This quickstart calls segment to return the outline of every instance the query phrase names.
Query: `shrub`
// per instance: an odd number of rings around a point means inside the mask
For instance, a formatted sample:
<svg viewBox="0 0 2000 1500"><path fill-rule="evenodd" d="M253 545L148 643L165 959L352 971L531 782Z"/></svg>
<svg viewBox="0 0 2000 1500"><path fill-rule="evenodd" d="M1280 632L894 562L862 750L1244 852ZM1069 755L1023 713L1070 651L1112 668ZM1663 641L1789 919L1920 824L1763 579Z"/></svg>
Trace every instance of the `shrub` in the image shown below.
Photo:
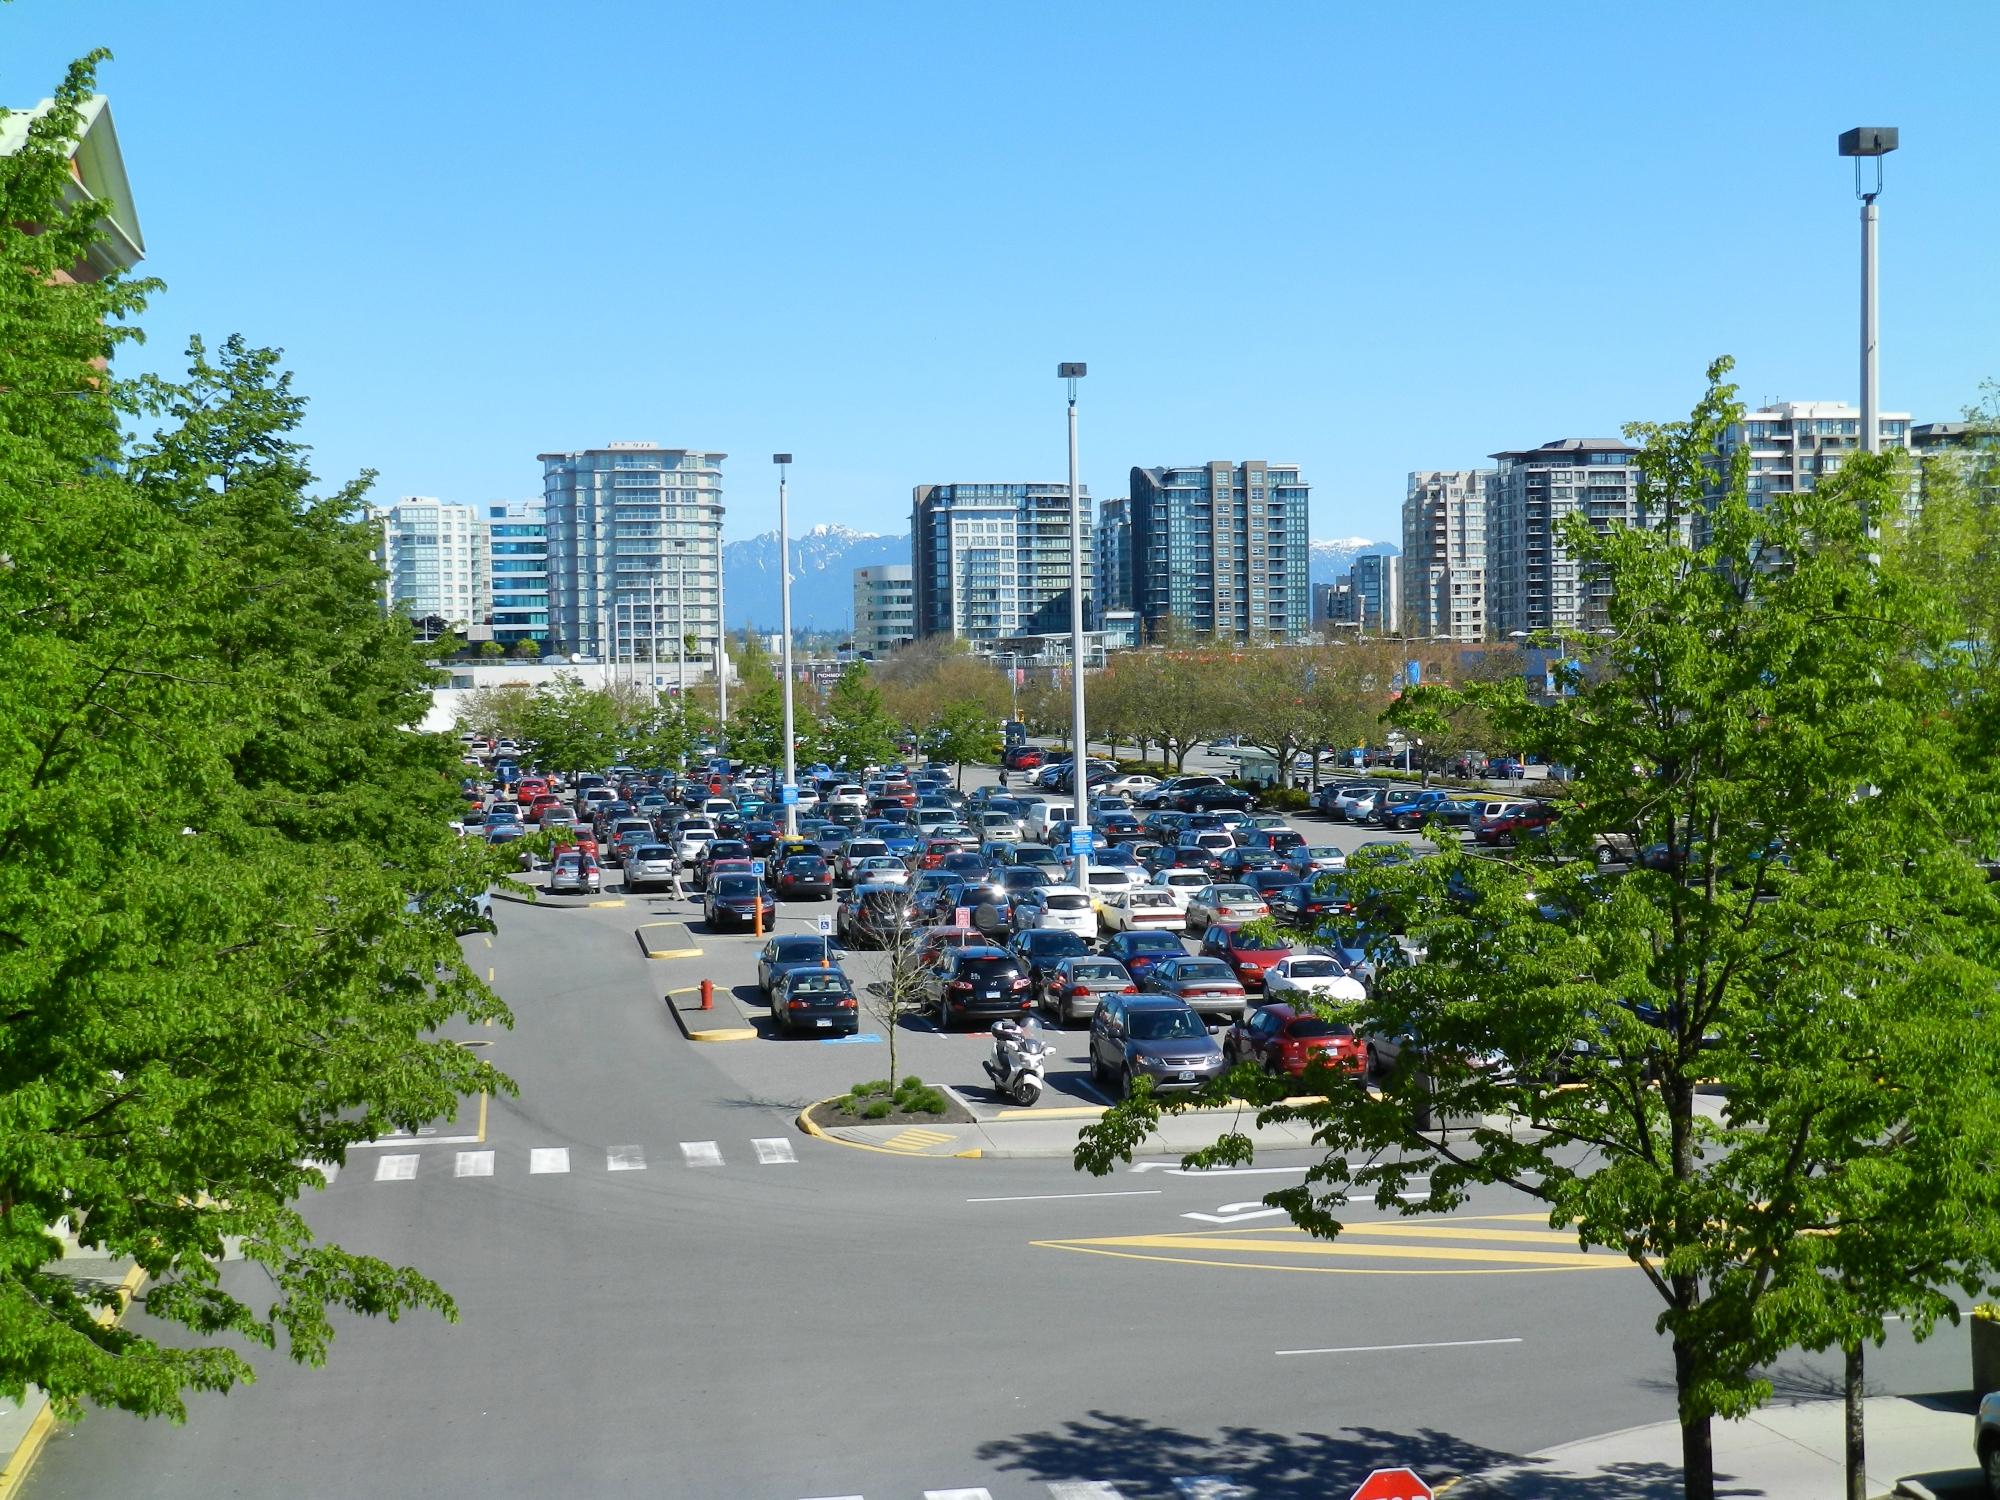
<svg viewBox="0 0 2000 1500"><path fill-rule="evenodd" d="M863 1119L881 1119L892 1113L895 1107L891 1100L884 1098L878 1098L867 1104L858 1112Z"/></svg>

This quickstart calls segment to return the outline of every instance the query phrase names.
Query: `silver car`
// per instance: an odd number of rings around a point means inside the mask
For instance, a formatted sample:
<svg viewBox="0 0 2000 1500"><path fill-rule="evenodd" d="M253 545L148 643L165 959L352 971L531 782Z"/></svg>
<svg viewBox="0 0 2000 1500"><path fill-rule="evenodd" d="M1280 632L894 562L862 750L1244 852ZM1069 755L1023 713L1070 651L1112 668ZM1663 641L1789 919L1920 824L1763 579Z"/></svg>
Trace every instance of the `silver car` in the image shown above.
<svg viewBox="0 0 2000 1500"><path fill-rule="evenodd" d="M629 892L657 886L671 889L678 869L678 861L672 849L656 842L637 846L631 850L624 863L624 885Z"/></svg>

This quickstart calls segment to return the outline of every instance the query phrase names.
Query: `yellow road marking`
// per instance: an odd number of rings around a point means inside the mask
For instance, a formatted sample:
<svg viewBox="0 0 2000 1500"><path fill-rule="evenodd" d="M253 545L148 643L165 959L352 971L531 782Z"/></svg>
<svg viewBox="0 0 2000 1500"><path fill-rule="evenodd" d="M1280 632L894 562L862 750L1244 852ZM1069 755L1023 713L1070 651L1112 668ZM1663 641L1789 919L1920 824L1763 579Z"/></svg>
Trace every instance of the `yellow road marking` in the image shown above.
<svg viewBox="0 0 2000 1500"><path fill-rule="evenodd" d="M759 1035L755 1028L730 1028L714 1030L695 1031L688 1034L691 1041L699 1043L727 1042L754 1039Z"/></svg>
<svg viewBox="0 0 2000 1500"><path fill-rule="evenodd" d="M926 1146L940 1144L954 1140L954 1135L912 1127L882 1142L885 1146L904 1151L916 1151Z"/></svg>
<svg viewBox="0 0 2000 1500"><path fill-rule="evenodd" d="M488 983L491 984L495 982L496 970L494 966L489 966L488 977Z"/></svg>
<svg viewBox="0 0 2000 1500"><path fill-rule="evenodd" d="M483 941L486 947L490 949L493 945L491 935L483 935Z"/></svg>
<svg viewBox="0 0 2000 1500"><path fill-rule="evenodd" d="M1223 1251L1309 1257L1356 1257L1508 1264L1595 1269L1624 1262L1577 1252L1533 1251L1416 1244L1410 1245L1352 1243L1343 1238L1335 1241L1272 1238L1238 1239L1217 1236L1168 1234L1061 1243L1081 1245L1095 1244L1134 1249L1164 1249L1219 1252Z"/></svg>
<svg viewBox="0 0 2000 1500"><path fill-rule="evenodd" d="M1032 1246L1129 1259L1237 1269L1355 1275L1515 1274L1628 1268L1631 1262L1615 1254L1502 1248L1477 1241L1575 1244L1564 1232L1543 1230L1538 1232L1471 1227L1479 1223L1547 1222L1540 1214L1492 1216L1472 1221L1366 1221L1349 1224L1335 1242L1310 1238L1301 1231L1258 1226L1197 1232L1123 1236L1094 1239L1031 1241ZM1417 1264L1393 1268L1311 1263L1351 1260L1405 1261ZM1378 1237L1376 1242L1348 1239L1355 1234ZM1220 1254L1267 1259L1215 1259ZM1382 1243L1393 1236L1417 1243Z"/></svg>
<svg viewBox="0 0 2000 1500"><path fill-rule="evenodd" d="M1497 1240L1525 1244L1558 1244L1573 1246L1577 1244L1576 1235L1557 1231L1504 1230L1457 1227L1425 1223L1413 1225L1370 1221L1345 1225L1341 1235L1371 1234L1434 1239Z"/></svg>
<svg viewBox="0 0 2000 1500"><path fill-rule="evenodd" d="M475 1139L482 1144L486 1138L488 1110L488 1094L483 1090L479 1096L479 1107L478 1120Z"/></svg>
<svg viewBox="0 0 2000 1500"><path fill-rule="evenodd" d="M609 898L611 899L593 900L587 904L593 908L622 908L627 904L625 898Z"/></svg>

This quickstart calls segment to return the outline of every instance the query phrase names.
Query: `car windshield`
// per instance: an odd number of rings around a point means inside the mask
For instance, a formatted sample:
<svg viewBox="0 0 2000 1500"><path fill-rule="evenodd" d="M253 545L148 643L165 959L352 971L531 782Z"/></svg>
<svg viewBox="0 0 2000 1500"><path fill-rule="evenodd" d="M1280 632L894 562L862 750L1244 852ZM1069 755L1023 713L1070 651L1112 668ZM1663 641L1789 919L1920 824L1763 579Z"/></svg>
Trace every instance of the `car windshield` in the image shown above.
<svg viewBox="0 0 2000 1500"><path fill-rule="evenodd" d="M748 897L754 894L759 882L752 876L730 874L723 876L716 880L714 886L715 893L719 896L727 898Z"/></svg>
<svg viewBox="0 0 2000 1500"><path fill-rule="evenodd" d="M802 970L795 973L789 981L789 990L793 995L816 994L846 994L849 987L842 975L829 971Z"/></svg>
<svg viewBox="0 0 2000 1500"><path fill-rule="evenodd" d="M672 851L658 844L648 844L637 847L632 856L641 861L663 861L672 857Z"/></svg>
<svg viewBox="0 0 2000 1500"><path fill-rule="evenodd" d="M1123 874L1115 871L1088 871L1088 882L1094 887L1124 887L1127 883Z"/></svg>
<svg viewBox="0 0 2000 1500"><path fill-rule="evenodd" d="M1193 1039L1207 1036L1206 1029L1191 1009L1146 1009L1131 1012L1129 1022L1130 1033L1135 1040L1148 1041Z"/></svg>
<svg viewBox="0 0 2000 1500"><path fill-rule="evenodd" d="M1018 965L1010 958L986 957L965 959L961 964L959 972L964 978L989 980L1011 980L1021 977Z"/></svg>
<svg viewBox="0 0 2000 1500"><path fill-rule="evenodd" d="M1288 949L1291 945L1283 938L1272 935L1256 936L1240 930L1232 937L1231 946L1238 951L1251 952L1273 952Z"/></svg>
<svg viewBox="0 0 2000 1500"><path fill-rule="evenodd" d="M819 959L825 950L823 939L789 937L775 941L772 951L773 959L782 962L793 962Z"/></svg>
<svg viewBox="0 0 2000 1500"><path fill-rule="evenodd" d="M786 861L785 868L789 871L800 873L816 873L825 870L824 860L817 856L793 856Z"/></svg>
<svg viewBox="0 0 2000 1500"><path fill-rule="evenodd" d="M1038 931L1027 935L1031 951L1041 958L1061 957L1088 952L1087 946L1079 934L1068 932L1044 932Z"/></svg>
<svg viewBox="0 0 2000 1500"><path fill-rule="evenodd" d="M1212 894L1212 899L1222 902L1236 902L1251 903L1260 899L1252 888L1238 884L1216 887Z"/></svg>
<svg viewBox="0 0 2000 1500"><path fill-rule="evenodd" d="M1131 894L1128 905L1135 909L1174 909L1174 901L1165 891L1138 891Z"/></svg>
<svg viewBox="0 0 2000 1500"><path fill-rule="evenodd" d="M1288 971L1292 978L1326 978L1337 977L1343 972L1331 959L1297 959L1292 962Z"/></svg>

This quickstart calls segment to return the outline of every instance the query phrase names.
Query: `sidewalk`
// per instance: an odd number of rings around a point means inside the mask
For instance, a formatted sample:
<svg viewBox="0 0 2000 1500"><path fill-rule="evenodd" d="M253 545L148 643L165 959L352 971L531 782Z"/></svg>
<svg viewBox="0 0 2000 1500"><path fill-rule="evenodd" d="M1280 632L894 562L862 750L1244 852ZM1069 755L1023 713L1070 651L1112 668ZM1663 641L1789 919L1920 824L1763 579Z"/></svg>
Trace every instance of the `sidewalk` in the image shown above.
<svg viewBox="0 0 2000 1500"><path fill-rule="evenodd" d="M1670 1422L1634 1428L1560 1446L1466 1480L1450 1493L1457 1500L1681 1500L1680 1427ZM1736 1500L1824 1500L1844 1493L1843 1408L1839 1401L1804 1401L1766 1407L1743 1421L1714 1423L1718 1496ZM1973 1461L1971 1411L1943 1403L1886 1396L1867 1400L1865 1418L1870 1493L1936 1500L1984 1500L1985 1490Z"/></svg>

